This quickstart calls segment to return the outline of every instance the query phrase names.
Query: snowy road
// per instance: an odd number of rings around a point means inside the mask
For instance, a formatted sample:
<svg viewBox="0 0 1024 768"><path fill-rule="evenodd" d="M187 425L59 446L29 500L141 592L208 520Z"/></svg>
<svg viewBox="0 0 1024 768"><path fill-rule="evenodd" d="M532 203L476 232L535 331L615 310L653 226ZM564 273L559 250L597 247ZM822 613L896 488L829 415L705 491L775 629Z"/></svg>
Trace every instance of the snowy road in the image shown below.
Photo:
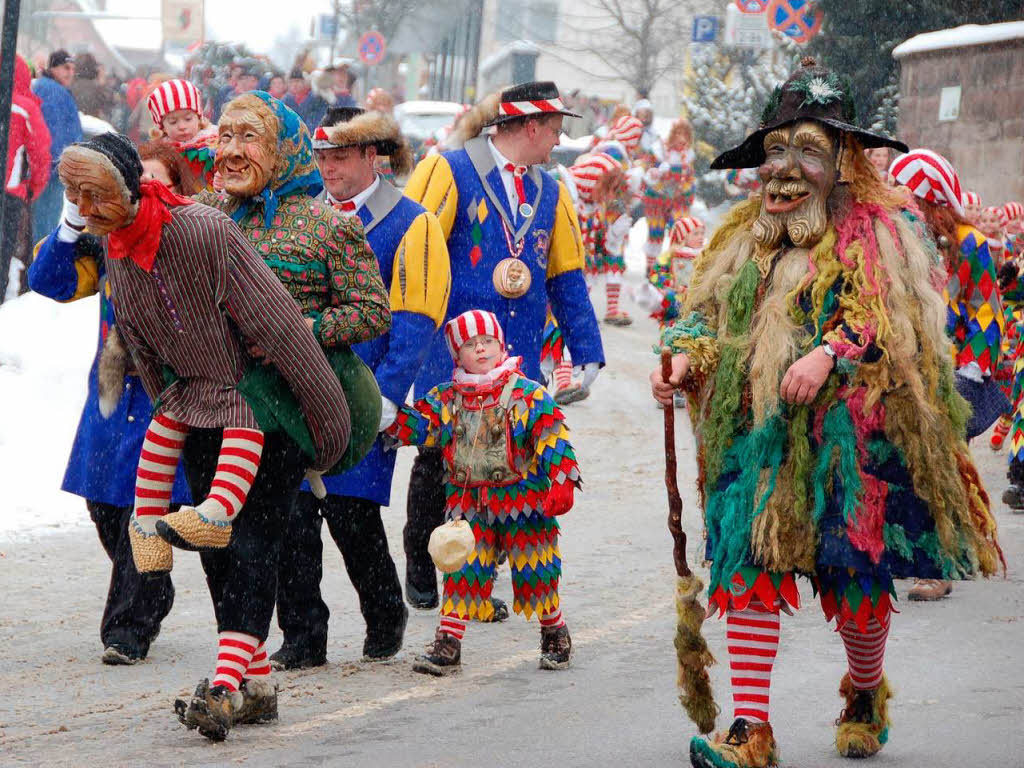
<svg viewBox="0 0 1024 768"><path fill-rule="evenodd" d="M174 722L171 701L212 669L215 638L212 614L197 557L179 553L175 566L176 604L146 662L134 667L102 667L97 633L109 566L92 529L83 524L43 533L24 524L0 543L0 569L5 597L0 615L0 765L48 765L461 766L682 766L693 729L675 700L673 578L662 476L661 415L649 398L645 378L653 363L654 324L642 318L630 328L605 333L609 362L590 399L567 412L586 481L578 506L563 520L564 608L576 648L573 668L564 674L537 671L538 631L517 617L497 626L471 625L463 646L463 674L441 681L411 673L411 657L433 637L434 612L411 615L405 650L389 665L358 663L364 627L333 542L326 542L324 594L332 610L328 667L281 675L281 722L274 726L236 728L224 744L212 744ZM899 602L890 641L886 668L896 690L891 741L872 765L941 768L948 766L1024 766L1024 588L1020 563L1024 554L1024 519L996 504L1002 540L1011 569L1008 579L957 585L951 599L933 605ZM844 651L803 584L804 609L783 621L782 644L772 685L773 721L785 766L812 768L845 764L832 749L832 723L841 709L836 689L845 664ZM399 561L409 453L402 455L396 475L395 506L384 513L392 549ZM1004 455L995 456L981 440L976 450L988 487L997 500L1003 485ZM30 480L4 474L4 487L21 505L53 494L26 486ZM699 546L694 494L684 492L692 562ZM713 649L724 662L724 624L713 621L704 626ZM681 476L692 477L693 444L682 439ZM713 675L720 704L728 705L724 664ZM499 581L497 594L510 598L507 572ZM268 645L275 650L281 639L275 626ZM58 479L64 453L51 458ZM37 405L42 409L52 393L44 390Z"/></svg>

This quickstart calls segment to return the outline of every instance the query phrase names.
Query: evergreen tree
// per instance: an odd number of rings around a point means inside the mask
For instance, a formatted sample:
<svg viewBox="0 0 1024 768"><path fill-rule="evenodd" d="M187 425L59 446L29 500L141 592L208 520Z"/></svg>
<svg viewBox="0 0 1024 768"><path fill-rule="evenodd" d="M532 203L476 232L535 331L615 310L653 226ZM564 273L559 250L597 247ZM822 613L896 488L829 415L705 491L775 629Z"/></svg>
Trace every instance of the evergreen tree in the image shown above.
<svg viewBox="0 0 1024 768"><path fill-rule="evenodd" d="M879 119L882 109L886 110L885 122L892 121L894 126L895 92L898 88L898 66L892 55L893 48L907 39L921 33L972 23L983 24L1018 20L1024 17L1024 2L1019 0L905 0L817 0L824 17L822 31L808 45L808 50L826 65L851 78L854 99L860 119Z"/></svg>

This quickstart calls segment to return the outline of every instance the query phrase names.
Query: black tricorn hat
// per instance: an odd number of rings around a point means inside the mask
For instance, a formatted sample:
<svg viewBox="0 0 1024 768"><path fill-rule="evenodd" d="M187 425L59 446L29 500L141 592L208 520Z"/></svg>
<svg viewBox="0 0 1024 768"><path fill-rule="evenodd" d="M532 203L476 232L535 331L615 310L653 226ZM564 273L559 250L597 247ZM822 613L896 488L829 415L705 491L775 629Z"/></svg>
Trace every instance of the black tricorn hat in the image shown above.
<svg viewBox="0 0 1024 768"><path fill-rule="evenodd" d="M567 109L562 101L555 83L550 81L534 81L513 86L502 91L497 116L488 122L485 127L494 125L525 117L538 117L550 114L560 114L570 117L580 117L582 116Z"/></svg>
<svg viewBox="0 0 1024 768"><path fill-rule="evenodd" d="M720 154L711 164L710 169L746 168L760 166L765 160L763 140L768 133L776 128L802 120L814 120L856 137L864 148L891 147L903 153L908 151L908 146L899 141L854 125L856 112L848 80L817 64L813 58L805 57L800 66L781 86L776 86L762 112L759 128L739 145Z"/></svg>
<svg viewBox="0 0 1024 768"><path fill-rule="evenodd" d="M374 146L378 154L389 157L392 170L400 176L411 170L411 151L394 118L382 112L368 111L360 107L330 107L313 134L313 150L335 149L353 146Z"/></svg>

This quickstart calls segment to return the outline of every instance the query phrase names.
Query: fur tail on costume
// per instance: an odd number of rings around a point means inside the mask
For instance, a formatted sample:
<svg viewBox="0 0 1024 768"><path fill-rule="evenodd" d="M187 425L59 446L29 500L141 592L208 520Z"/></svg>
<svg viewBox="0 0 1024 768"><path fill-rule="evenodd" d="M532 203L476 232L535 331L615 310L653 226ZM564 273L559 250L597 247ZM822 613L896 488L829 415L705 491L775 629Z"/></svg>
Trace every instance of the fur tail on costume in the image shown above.
<svg viewBox="0 0 1024 768"><path fill-rule="evenodd" d="M113 413L124 391L124 381L129 365L130 357L116 326L111 327L104 342L98 366L98 385L99 399L98 404L101 415L105 418L109 418Z"/></svg>
<svg viewBox="0 0 1024 768"><path fill-rule="evenodd" d="M676 603L678 621L674 643L677 651L678 673L677 683L680 690L680 701L690 718L704 735L713 731L719 709L714 699L707 667L716 663L700 630L706 613L698 600L698 596L704 589L704 584L694 573L687 577L680 577L677 582Z"/></svg>
<svg viewBox="0 0 1024 768"><path fill-rule="evenodd" d="M497 117L499 111L501 90L500 90L485 97L462 116L455 129L446 141L447 149L457 149L462 147L467 141L480 135L485 125Z"/></svg>

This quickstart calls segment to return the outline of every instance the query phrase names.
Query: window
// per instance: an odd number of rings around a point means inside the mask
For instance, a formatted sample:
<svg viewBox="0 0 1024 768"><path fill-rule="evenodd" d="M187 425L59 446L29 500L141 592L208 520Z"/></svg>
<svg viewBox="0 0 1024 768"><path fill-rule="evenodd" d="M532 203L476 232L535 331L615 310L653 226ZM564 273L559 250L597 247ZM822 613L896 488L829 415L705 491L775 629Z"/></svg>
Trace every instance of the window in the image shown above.
<svg viewBox="0 0 1024 768"><path fill-rule="evenodd" d="M507 42L522 39L538 42L549 43L557 41L558 23L558 7L557 0L496 0L495 39Z"/></svg>

